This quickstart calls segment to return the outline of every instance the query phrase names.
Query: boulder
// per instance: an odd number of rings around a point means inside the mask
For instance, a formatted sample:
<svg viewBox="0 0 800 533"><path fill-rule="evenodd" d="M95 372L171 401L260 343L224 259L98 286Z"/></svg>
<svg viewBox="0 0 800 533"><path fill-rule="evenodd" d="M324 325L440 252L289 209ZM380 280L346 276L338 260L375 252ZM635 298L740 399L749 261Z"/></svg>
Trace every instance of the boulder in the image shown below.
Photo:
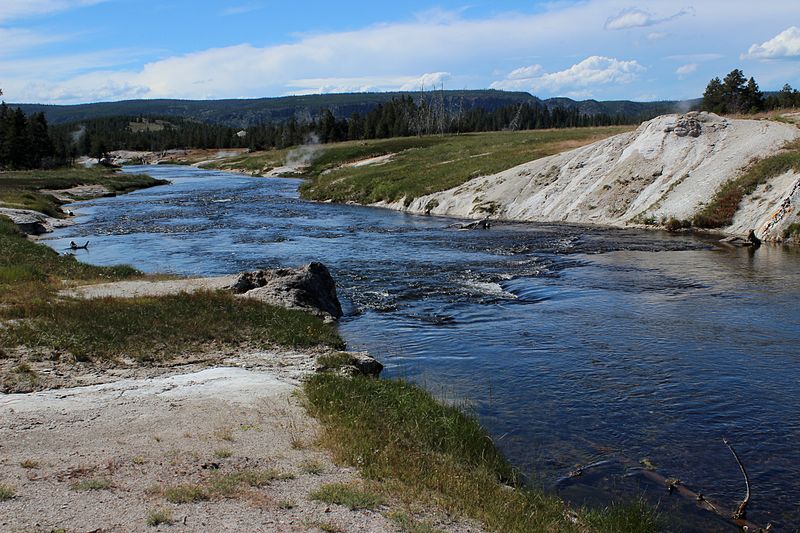
<svg viewBox="0 0 800 533"><path fill-rule="evenodd" d="M382 364L365 352L336 352L333 362L321 360L323 362L316 368L317 372L337 372L344 375L353 376L360 375L378 377L384 368Z"/></svg>
<svg viewBox="0 0 800 533"><path fill-rule="evenodd" d="M337 319L342 316L342 308L337 296L335 282L326 266L321 263L315 262L297 269L285 269L263 270L242 273L230 288L233 292L271 304L291 309L303 310L323 317Z"/></svg>

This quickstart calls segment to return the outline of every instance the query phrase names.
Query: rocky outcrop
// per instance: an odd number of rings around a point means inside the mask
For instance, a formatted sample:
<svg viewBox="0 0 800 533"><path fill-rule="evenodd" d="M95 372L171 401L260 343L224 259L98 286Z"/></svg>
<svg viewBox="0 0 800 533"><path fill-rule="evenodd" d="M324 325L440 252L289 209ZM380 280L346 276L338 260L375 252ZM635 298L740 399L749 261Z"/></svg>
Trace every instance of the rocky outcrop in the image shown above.
<svg viewBox="0 0 800 533"><path fill-rule="evenodd" d="M299 269L286 269L262 270L244 273L229 287L234 293L278 306L310 312L319 316L337 319L342 316L342 308L337 296L335 282L326 266L321 263L315 262Z"/></svg>
<svg viewBox="0 0 800 533"><path fill-rule="evenodd" d="M52 232L54 228L68 224L68 222L59 219L53 218L36 211L20 209L4 208L0 208L0 215L9 218L13 223L17 225L22 232L29 235L41 235L47 233Z"/></svg>
<svg viewBox="0 0 800 533"><path fill-rule="evenodd" d="M800 137L800 129L794 125L775 121L726 119L711 113L692 113L663 116L642 124L636 131L615 136L584 147L530 162L493 175L477 177L456 188L420 197L406 204L405 200L375 205L424 214L483 220L490 209L493 220L587 223L621 227L639 223L651 224L670 219L679 221L690 220L711 200L722 185L739 176L755 161L776 154L787 143ZM771 180L743 202L731 226L723 229L725 233L745 235L754 228L758 237L767 240L779 240L786 227L799 222L797 215L800 205L799 177L792 172Z"/></svg>

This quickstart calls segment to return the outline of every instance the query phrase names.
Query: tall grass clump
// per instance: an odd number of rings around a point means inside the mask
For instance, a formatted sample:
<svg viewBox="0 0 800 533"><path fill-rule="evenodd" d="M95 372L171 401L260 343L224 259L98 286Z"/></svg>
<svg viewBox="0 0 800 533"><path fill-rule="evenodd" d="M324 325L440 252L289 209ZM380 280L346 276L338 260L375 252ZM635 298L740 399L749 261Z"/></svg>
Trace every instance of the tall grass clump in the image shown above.
<svg viewBox="0 0 800 533"><path fill-rule="evenodd" d="M510 532L524 532L544 530L570 531L576 529L566 520L564 502L539 490L519 487L515 472L495 447L490 437L475 419L455 407L443 405L419 387L399 381L377 380L363 377L349 378L331 374L319 374L308 380L304 388L310 413L321 421L324 429L322 443L332 450L337 460L358 466L365 477L376 480L390 480L403 495L424 502L435 502L449 511L481 521L491 530Z"/></svg>

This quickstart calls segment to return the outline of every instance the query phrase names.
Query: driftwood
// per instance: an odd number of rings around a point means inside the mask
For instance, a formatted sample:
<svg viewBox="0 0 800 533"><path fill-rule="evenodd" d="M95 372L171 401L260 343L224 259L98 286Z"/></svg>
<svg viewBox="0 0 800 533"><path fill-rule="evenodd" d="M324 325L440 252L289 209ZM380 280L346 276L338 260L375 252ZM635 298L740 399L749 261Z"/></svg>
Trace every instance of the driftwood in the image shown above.
<svg viewBox="0 0 800 533"><path fill-rule="evenodd" d="M455 224L451 226L460 230L473 230L482 229L487 230L491 228L491 223L488 217L481 220L473 222L462 224Z"/></svg>
<svg viewBox="0 0 800 533"><path fill-rule="evenodd" d="M755 249L759 248L763 242L755 235L755 230L750 230L746 238L735 236L728 237L718 241L722 244L735 247L747 247Z"/></svg>
<svg viewBox="0 0 800 533"><path fill-rule="evenodd" d="M739 505L735 512L732 515L734 520L746 519L746 508L751 498L751 492L749 480L749 477L741 460L733 447L727 439L723 438L724 443L732 453L743 475L746 488L746 494L744 500Z"/></svg>
<svg viewBox="0 0 800 533"><path fill-rule="evenodd" d="M771 531L771 524L764 528L746 519L745 511L751 496L749 478L740 459L727 440L723 440L734 455L744 476L747 490L745 499L734 512L713 501L706 499L702 492L692 490L684 485L679 479L667 478L654 470L644 468L640 465L629 460L621 459L620 463L635 472L656 483L664 486L670 495L674 494L689 501L695 502L699 508L709 511L726 520L732 520L734 524L748 532ZM598 467L614 462L609 460L595 462L585 466L579 466L556 482L556 486L560 485L582 475L587 470ZM603 448L588 440L583 439L598 450Z"/></svg>

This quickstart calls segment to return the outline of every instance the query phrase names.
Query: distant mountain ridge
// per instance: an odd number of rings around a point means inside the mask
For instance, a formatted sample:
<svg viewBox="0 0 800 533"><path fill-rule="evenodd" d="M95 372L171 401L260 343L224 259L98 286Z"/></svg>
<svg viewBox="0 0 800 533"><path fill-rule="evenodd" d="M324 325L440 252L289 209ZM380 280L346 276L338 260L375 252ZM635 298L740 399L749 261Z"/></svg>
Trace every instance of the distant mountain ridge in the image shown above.
<svg viewBox="0 0 800 533"><path fill-rule="evenodd" d="M115 116L178 117L202 122L243 128L269 122L282 122L294 116L300 119L316 119L324 109L328 109L338 118L346 118L356 112L364 115L379 105L401 96L419 97L420 92L384 92L380 93L351 93L248 99L206 100L176 100L172 99L134 100L71 105L9 104L14 107L21 107L25 113L44 112L50 124L62 124ZM428 98L444 99L444 105L451 109L468 109L481 108L490 111L511 105L540 103L550 108L578 109L580 113L588 115L606 114L613 115L621 114L646 118L675 111L692 105L695 101L684 102L672 101L650 102L616 101L603 102L594 100L578 101L567 98L540 99L526 92L510 92L494 90L463 90L459 91L441 91L425 93Z"/></svg>

